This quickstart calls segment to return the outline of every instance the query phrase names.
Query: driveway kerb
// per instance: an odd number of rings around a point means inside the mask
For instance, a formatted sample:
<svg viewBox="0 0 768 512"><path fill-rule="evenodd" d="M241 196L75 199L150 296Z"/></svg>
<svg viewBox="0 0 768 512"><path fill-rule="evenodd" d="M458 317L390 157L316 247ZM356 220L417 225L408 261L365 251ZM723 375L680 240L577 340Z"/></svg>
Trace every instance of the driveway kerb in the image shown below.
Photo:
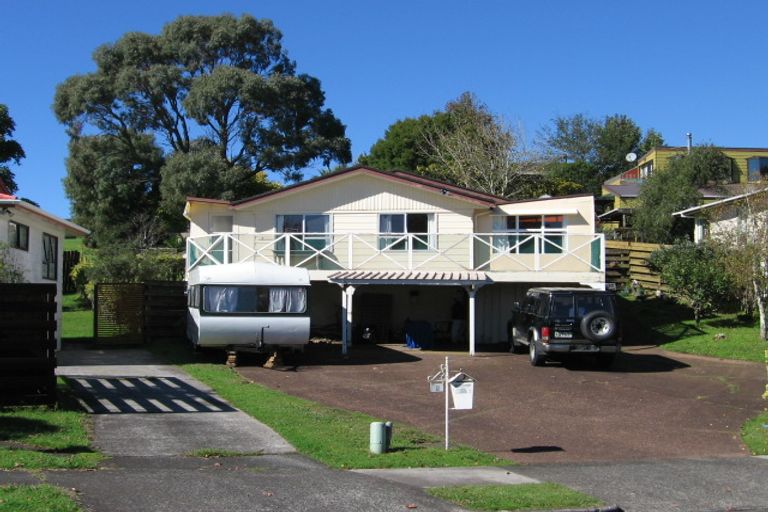
<svg viewBox="0 0 768 512"><path fill-rule="evenodd" d="M424 488L463 485L478 485L501 484L508 485L530 483L541 483L538 480L524 476L503 468L493 467L449 467L447 468L414 468L392 469L369 469L353 470L354 472L380 478L412 486Z"/></svg>

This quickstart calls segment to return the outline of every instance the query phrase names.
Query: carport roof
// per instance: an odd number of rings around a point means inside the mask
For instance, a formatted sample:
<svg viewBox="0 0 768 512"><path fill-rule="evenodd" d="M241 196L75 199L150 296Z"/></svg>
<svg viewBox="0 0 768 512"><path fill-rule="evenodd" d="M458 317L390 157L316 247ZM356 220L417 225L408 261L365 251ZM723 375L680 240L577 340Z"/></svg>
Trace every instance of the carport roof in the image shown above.
<svg viewBox="0 0 768 512"><path fill-rule="evenodd" d="M485 272L468 271L462 272L416 271L341 271L328 276L328 281L337 284L381 284L414 285L461 286L490 284L491 280L486 276Z"/></svg>

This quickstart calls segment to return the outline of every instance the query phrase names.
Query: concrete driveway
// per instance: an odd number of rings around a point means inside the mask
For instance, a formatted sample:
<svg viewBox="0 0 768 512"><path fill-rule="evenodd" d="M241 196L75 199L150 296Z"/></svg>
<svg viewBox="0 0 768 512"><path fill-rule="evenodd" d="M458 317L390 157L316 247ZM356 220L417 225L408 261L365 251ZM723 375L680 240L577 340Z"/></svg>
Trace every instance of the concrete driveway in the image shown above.
<svg viewBox="0 0 768 512"><path fill-rule="evenodd" d="M248 360L237 370L245 377L274 388L334 406L366 412L376 417L411 424L440 436L443 431L443 395L429 393L426 378L436 372L447 354L452 368L462 368L477 379L474 410L452 412L452 440L523 463L556 463L704 457L728 457L748 455L738 436L740 425L765 407L760 397L765 385L765 365L721 360L676 354L649 347L629 347L611 371L597 371L589 360L565 364L551 363L542 368L531 368L525 355L502 353L482 353L473 357L460 352L448 353L412 350L393 345L352 347L349 361L341 359L337 345L312 344L306 353L278 371L267 370Z"/></svg>

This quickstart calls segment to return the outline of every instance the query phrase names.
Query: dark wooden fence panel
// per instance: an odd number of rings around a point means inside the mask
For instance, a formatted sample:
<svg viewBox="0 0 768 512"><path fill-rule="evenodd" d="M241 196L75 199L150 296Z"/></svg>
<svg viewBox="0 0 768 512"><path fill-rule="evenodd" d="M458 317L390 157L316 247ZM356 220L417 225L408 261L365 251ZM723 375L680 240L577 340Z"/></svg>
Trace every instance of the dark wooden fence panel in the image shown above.
<svg viewBox="0 0 768 512"><path fill-rule="evenodd" d="M104 343L125 344L133 344L184 338L186 334L186 282L151 281L146 283L101 283L96 286L94 297L94 331L96 340Z"/></svg>
<svg viewBox="0 0 768 512"><path fill-rule="evenodd" d="M71 274L72 269L80 262L80 251L64 251L63 256L63 293L66 294L74 293L77 291L74 280L72 279Z"/></svg>
<svg viewBox="0 0 768 512"><path fill-rule="evenodd" d="M56 284L0 284L0 403L7 405L23 403L44 403L51 404L56 401L55 353L56 345Z"/></svg>
<svg viewBox="0 0 768 512"><path fill-rule="evenodd" d="M167 340L183 339L186 335L187 304L186 299L186 282L151 281L145 283L144 296L144 334L146 342L155 342Z"/></svg>
<svg viewBox="0 0 768 512"><path fill-rule="evenodd" d="M144 285L140 283L100 283L95 286L94 299L94 337L99 342L121 344L135 344L143 342L143 321Z"/></svg>

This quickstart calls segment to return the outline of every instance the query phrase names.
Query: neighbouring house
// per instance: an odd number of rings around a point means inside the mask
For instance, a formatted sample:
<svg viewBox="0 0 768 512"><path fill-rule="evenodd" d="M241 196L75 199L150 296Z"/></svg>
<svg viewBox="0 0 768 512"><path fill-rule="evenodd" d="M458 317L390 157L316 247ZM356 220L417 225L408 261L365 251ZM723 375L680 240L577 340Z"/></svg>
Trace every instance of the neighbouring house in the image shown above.
<svg viewBox="0 0 768 512"><path fill-rule="evenodd" d="M630 228L632 211L636 204L644 181L655 171L665 169L670 159L688 153L688 146L681 147L656 147L641 156L633 168L605 181L602 188L603 197L612 198L612 206L604 213L598 216L598 220L604 225L617 229L619 233ZM715 189L705 188L700 189L703 203L715 201L738 194L746 187L756 186L762 181L768 179L768 148L718 148L731 159L731 183Z"/></svg>
<svg viewBox="0 0 768 512"><path fill-rule="evenodd" d="M188 271L200 265L223 265L247 261L307 267L311 281L310 303L312 331L340 333L344 347L374 330L377 340L402 340L406 323L426 326L438 336L449 337L452 321L459 319L468 325L465 341L471 354L479 344L508 343L507 323L513 302L522 299L528 287L544 285L585 285L600 289L605 287L603 235L595 233L594 198L590 195L514 201L399 171L386 171L360 166L339 171L237 202L188 197L184 213L190 224L186 255Z"/></svg>
<svg viewBox="0 0 768 512"><path fill-rule="evenodd" d="M57 287L57 343L60 348L63 278L63 244L66 236L83 236L90 234L88 230L76 224L58 217L12 195L0 180L0 241L6 244L15 263L23 270L25 281L32 283L55 283Z"/></svg>
<svg viewBox="0 0 768 512"><path fill-rule="evenodd" d="M750 220L754 214L756 219L765 220L766 212L768 208L768 185L764 182L761 189L755 190L672 213L677 217L694 219L694 241L698 243L711 237L717 237L719 233L724 233L739 229L742 223Z"/></svg>

